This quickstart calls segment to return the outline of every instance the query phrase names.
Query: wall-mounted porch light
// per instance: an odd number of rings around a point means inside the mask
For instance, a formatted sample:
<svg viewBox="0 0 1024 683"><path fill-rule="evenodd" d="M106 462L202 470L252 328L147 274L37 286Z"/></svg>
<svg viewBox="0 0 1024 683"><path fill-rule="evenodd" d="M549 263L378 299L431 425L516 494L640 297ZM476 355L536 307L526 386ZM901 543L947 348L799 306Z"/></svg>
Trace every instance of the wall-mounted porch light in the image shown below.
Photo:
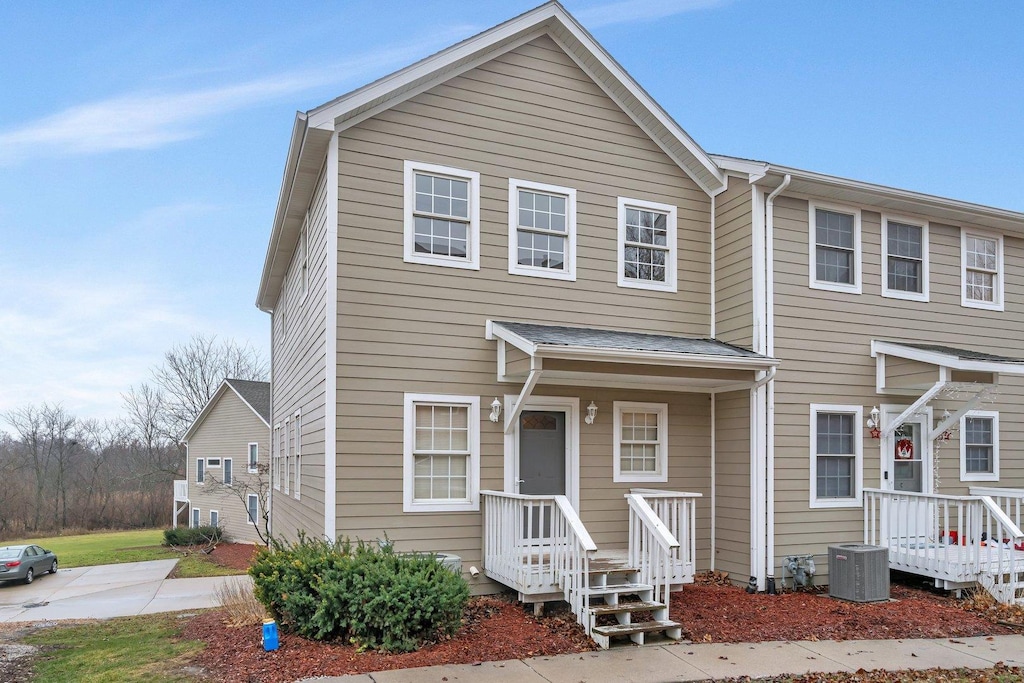
<svg viewBox="0 0 1024 683"><path fill-rule="evenodd" d="M489 417L491 422L496 423L498 422L501 414L502 409L502 405L499 399L496 397L492 403L490 404L491 410Z"/></svg>
<svg viewBox="0 0 1024 683"><path fill-rule="evenodd" d="M586 424L591 425L593 424L598 410L598 407L592 400L587 408L587 414L585 418Z"/></svg>
<svg viewBox="0 0 1024 683"><path fill-rule="evenodd" d="M877 439L880 438L881 433L880 428L880 412L877 406L874 406L870 412L870 416L866 422L866 425L870 431L871 438Z"/></svg>

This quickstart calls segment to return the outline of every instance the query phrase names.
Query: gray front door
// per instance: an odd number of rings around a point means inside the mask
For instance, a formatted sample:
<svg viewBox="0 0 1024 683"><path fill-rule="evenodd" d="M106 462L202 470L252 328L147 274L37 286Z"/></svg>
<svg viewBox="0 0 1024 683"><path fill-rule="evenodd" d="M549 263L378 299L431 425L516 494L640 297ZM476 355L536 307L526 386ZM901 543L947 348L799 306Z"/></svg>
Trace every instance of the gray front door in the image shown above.
<svg viewBox="0 0 1024 683"><path fill-rule="evenodd" d="M519 420L519 493L527 495L566 495L566 438L565 427L566 413L559 411L525 411L521 413Z"/></svg>

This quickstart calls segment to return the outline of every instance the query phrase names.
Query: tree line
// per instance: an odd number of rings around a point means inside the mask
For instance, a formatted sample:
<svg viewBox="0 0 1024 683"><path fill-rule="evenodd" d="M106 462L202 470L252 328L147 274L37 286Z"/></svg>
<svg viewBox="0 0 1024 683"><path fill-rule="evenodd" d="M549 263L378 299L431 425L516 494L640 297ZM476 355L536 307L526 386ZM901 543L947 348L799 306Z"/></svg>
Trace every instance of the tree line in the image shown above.
<svg viewBox="0 0 1024 683"><path fill-rule="evenodd" d="M268 363L252 345L198 334L185 343L172 347L152 370L149 381L130 387L122 394L123 414L113 419L99 420L78 418L57 401L22 405L0 414L10 431L0 431L0 539L77 530L169 526L173 496L172 481L184 477L185 455L180 439L225 378L267 380Z"/></svg>

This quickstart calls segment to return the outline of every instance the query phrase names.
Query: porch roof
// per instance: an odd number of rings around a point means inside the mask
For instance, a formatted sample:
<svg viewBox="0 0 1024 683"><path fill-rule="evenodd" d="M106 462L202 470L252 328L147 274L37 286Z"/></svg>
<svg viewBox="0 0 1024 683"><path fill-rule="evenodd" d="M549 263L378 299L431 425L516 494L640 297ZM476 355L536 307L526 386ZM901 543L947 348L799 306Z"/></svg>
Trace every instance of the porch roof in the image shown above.
<svg viewBox="0 0 1024 683"><path fill-rule="evenodd" d="M878 354L889 355L948 368L955 370L1002 373L1010 375L1024 375L1024 358L1014 358L978 351L936 344L900 341L872 340L871 355L877 358Z"/></svg>
<svg viewBox="0 0 1024 683"><path fill-rule="evenodd" d="M675 336L593 328L561 326L521 322L489 321L487 337L503 340L532 357L675 366L681 367L766 370L779 365L779 360L713 339Z"/></svg>

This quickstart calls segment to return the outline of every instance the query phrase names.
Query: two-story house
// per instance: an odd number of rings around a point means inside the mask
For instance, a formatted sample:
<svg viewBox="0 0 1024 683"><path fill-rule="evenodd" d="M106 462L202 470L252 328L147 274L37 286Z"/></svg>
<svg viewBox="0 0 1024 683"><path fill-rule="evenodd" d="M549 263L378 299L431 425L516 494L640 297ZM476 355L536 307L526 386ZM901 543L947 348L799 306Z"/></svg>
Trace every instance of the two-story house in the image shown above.
<svg viewBox="0 0 1024 683"><path fill-rule="evenodd" d="M823 555L829 543L902 538L906 556L938 551L937 537L955 529L947 513L980 519L983 494L956 502L927 494L966 494L972 481L1005 487L1024 485L1024 472L1011 453L1021 428L1021 288L1022 214L705 152L558 3L551 2L297 117L256 305L272 314L273 534L392 540L398 548L459 554L477 593L512 586L528 601L564 595L582 615L601 581L589 571L619 554L646 584L669 586L688 580L695 570L715 568L764 589L790 555ZM876 527L877 515L903 518L903 526ZM952 585L956 576L930 573Z"/></svg>
<svg viewBox="0 0 1024 683"><path fill-rule="evenodd" d="M186 450L186 480L175 481L175 526L178 521L178 513L187 510L189 527L210 525L221 527L226 539L233 541L263 543L267 536L265 511L269 502L270 471L270 382L230 379L224 380L182 437Z"/></svg>

